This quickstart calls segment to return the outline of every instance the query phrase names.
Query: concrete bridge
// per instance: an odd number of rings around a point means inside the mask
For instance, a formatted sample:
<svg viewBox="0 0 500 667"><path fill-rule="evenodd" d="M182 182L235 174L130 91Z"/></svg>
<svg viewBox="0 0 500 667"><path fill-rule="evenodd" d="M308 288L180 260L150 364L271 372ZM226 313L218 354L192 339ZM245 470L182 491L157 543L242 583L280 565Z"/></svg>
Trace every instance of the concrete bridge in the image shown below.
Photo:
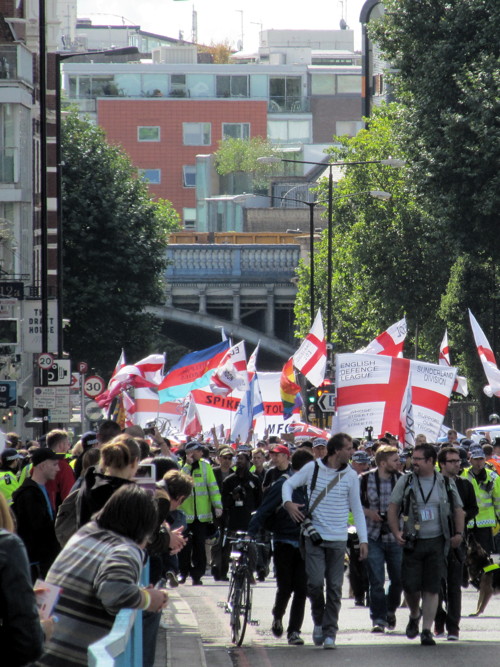
<svg viewBox="0 0 500 667"><path fill-rule="evenodd" d="M300 245L289 244L170 244L167 250L169 265L166 271L166 296L164 306L147 309L160 318L180 326L165 331L179 340L174 331L198 330L199 336L203 333L220 338L219 330L222 326L227 334L236 339L244 339L255 346L260 339L262 350L282 361L290 356L296 349L293 333L293 307L296 295L295 270L299 263Z"/></svg>

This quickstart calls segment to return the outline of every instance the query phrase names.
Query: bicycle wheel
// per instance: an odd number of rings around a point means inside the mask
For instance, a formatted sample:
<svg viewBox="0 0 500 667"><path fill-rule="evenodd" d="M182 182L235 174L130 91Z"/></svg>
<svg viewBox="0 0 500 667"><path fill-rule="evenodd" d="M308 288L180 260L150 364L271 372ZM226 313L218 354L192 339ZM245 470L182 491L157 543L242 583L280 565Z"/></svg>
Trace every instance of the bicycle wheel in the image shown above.
<svg viewBox="0 0 500 667"><path fill-rule="evenodd" d="M245 575L236 578L231 603L231 617L230 621L231 627L231 641L238 646L242 644L244 637L248 620L251 612L251 592L249 578Z"/></svg>

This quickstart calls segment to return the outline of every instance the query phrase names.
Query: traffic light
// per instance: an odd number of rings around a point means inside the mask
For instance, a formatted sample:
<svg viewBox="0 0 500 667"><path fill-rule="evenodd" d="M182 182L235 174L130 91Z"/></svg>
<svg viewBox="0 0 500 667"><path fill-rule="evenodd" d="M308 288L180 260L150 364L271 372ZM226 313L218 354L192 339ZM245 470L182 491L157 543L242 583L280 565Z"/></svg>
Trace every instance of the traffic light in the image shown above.
<svg viewBox="0 0 500 667"><path fill-rule="evenodd" d="M307 405L310 406L315 406L317 402L316 389L315 387L307 389Z"/></svg>
<svg viewBox="0 0 500 667"><path fill-rule="evenodd" d="M328 379L325 379L316 389L316 402L323 394L328 393L332 393L334 390L334 386L332 380Z"/></svg>

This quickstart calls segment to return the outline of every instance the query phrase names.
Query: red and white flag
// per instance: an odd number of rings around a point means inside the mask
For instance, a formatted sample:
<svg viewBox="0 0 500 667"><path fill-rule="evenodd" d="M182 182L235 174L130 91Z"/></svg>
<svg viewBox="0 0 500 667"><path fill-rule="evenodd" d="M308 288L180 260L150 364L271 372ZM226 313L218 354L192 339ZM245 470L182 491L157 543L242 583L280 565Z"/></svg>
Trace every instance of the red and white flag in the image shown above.
<svg viewBox="0 0 500 667"><path fill-rule="evenodd" d="M185 413L180 428L181 432L187 436L191 436L195 437L203 431L202 424L199 417L197 407L192 395L190 393L185 402Z"/></svg>
<svg viewBox="0 0 500 667"><path fill-rule="evenodd" d="M415 446L415 423L413 415L412 393L411 378L409 375L408 379L405 393L404 393L401 408L399 436L398 440L404 449Z"/></svg>
<svg viewBox="0 0 500 667"><path fill-rule="evenodd" d="M96 401L98 402L101 407L106 408L110 405L114 397L118 395L119 391L111 395L113 388L117 383L115 379L120 370L126 365L125 354L122 348L120 356L110 379L106 390L96 397Z"/></svg>
<svg viewBox="0 0 500 667"><path fill-rule="evenodd" d="M123 365L114 375L110 381L107 391L96 397L96 400L101 407L107 407L118 394L130 387L157 387L163 379L164 355L156 354L152 354L133 365Z"/></svg>
<svg viewBox="0 0 500 667"><path fill-rule="evenodd" d="M483 389L485 394L490 397L494 396L500 396L500 370L498 369L495 357L491 347L484 333L469 308L469 316L472 329L478 352L488 383Z"/></svg>
<svg viewBox="0 0 500 667"><path fill-rule="evenodd" d="M325 375L327 359L327 350L321 314L319 309L311 329L293 356L293 365L308 379L310 383L317 387L323 382Z"/></svg>
<svg viewBox="0 0 500 667"><path fill-rule="evenodd" d="M248 387L248 377L245 347L244 340L229 349L224 356L210 381L210 387L213 393L225 396L235 390L247 391Z"/></svg>
<svg viewBox="0 0 500 667"><path fill-rule="evenodd" d="M445 334L441 343L438 364L444 366L451 366L449 351L448 339L447 330L445 330ZM468 396L468 385L467 380L465 377L457 375L455 383L452 391L460 394L464 396Z"/></svg>
<svg viewBox="0 0 500 667"><path fill-rule="evenodd" d="M382 333L364 348L356 351L357 354L374 354L402 358L403 356L403 347L407 332L406 318L403 319L390 326L386 331Z"/></svg>
<svg viewBox="0 0 500 667"><path fill-rule="evenodd" d="M134 425L134 416L136 412L136 405L134 400L130 396L127 392L122 392L122 400L123 406L125 413L125 426L128 427Z"/></svg>

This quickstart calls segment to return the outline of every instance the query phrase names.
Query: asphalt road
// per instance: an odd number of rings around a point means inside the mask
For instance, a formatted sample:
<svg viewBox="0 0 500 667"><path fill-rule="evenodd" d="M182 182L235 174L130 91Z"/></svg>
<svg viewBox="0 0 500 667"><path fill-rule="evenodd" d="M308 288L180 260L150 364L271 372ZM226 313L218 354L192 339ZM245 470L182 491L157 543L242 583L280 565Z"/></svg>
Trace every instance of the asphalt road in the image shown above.
<svg viewBox="0 0 500 667"><path fill-rule="evenodd" d="M411 641L407 639L404 632L408 618L408 609L400 608L397 613L397 626L394 632L376 635L370 633L369 609L356 607L353 600L348 599L348 586L345 584L336 651L326 651L313 645L311 640L312 624L308 602L302 635L306 643L304 647L287 646L285 629L284 638L276 639L271 632L271 612L276 584L273 578L254 586L252 618L259 624L247 627L244 645L239 649L232 646L230 640L229 617L219 605L227 596L227 583L213 581L210 576L205 576L204 586L194 587L187 583L172 591L170 604L164 618L165 632L161 633L155 667L162 665L198 667L297 667L324 665L339 661L344 665L364 664L379 667L428 665L430 661L437 666L450 664L454 667L489 667L500 663L500 595L492 599L484 615L478 618L469 618L468 614L476 609L477 591L469 589L463 591L463 613L459 643L438 639L436 647L422 647L418 639Z"/></svg>

